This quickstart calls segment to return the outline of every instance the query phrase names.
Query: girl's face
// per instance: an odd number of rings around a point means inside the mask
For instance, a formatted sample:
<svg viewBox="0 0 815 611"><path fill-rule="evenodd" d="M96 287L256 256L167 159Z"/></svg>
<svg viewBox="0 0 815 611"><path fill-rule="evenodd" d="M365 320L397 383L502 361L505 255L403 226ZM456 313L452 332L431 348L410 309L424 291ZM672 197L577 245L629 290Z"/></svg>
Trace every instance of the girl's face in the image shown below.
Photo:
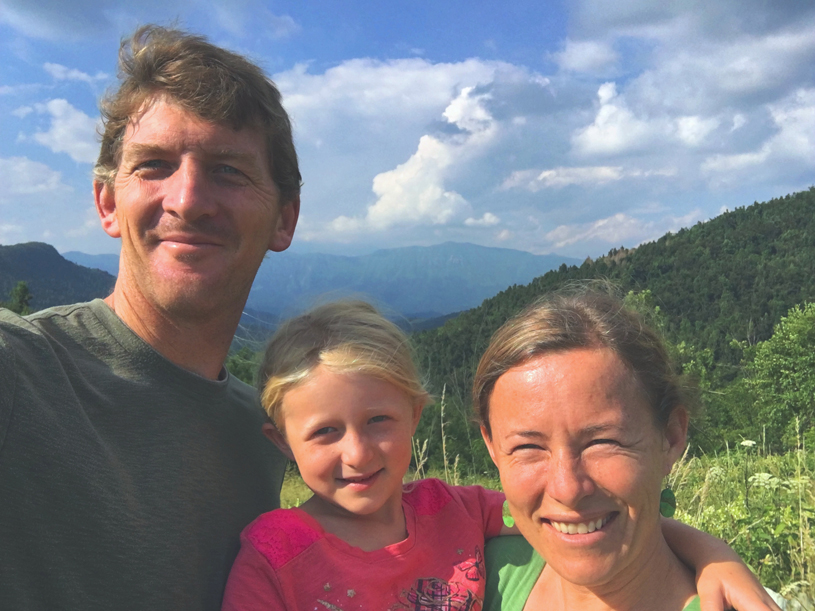
<svg viewBox="0 0 815 611"><path fill-rule="evenodd" d="M319 365L305 381L285 394L281 412L281 418L285 434L269 435L297 464L303 480L316 495L309 505L313 512L344 516L350 514L372 518L383 517L400 508L403 478L409 467L411 456L411 440L421 414L421 406L415 405L409 396L391 383L370 375L358 373L335 373Z"/></svg>

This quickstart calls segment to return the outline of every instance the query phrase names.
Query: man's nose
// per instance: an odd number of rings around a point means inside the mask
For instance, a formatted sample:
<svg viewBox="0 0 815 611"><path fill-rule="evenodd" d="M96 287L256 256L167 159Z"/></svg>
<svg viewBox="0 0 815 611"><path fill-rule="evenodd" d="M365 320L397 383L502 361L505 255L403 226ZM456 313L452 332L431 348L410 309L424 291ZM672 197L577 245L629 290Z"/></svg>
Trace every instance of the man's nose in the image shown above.
<svg viewBox="0 0 815 611"><path fill-rule="evenodd" d="M200 163L190 159L185 159L165 184L167 189L164 194L163 207L165 211L185 221L193 221L201 217L214 216L217 210L216 202L213 193L213 189L207 185L208 179L207 171Z"/></svg>
<svg viewBox="0 0 815 611"><path fill-rule="evenodd" d="M582 498L593 493L596 485L586 471L579 456L574 456L570 453L564 452L553 455L549 467L546 494L565 507L574 508Z"/></svg>

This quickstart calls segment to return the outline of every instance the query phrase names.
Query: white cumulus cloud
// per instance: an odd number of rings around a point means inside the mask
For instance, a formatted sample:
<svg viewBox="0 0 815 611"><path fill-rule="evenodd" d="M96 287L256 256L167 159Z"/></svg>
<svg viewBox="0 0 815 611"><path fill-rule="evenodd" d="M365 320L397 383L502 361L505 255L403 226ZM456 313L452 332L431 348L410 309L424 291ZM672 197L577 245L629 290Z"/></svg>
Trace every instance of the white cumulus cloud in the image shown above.
<svg viewBox="0 0 815 611"><path fill-rule="evenodd" d="M596 40L590 40L576 41L567 39L563 50L553 56L559 67L563 70L575 72L592 73L602 72L615 65L619 58L611 45L604 41Z"/></svg>
<svg viewBox="0 0 815 611"><path fill-rule="evenodd" d="M769 114L777 130L755 150L730 154L718 154L707 157L702 164L702 172L711 177L713 184L718 186L744 179L746 171L750 174L770 172L783 174L783 170L815 170L815 88L800 89L784 99L767 106Z"/></svg>
<svg viewBox="0 0 815 611"><path fill-rule="evenodd" d="M0 175L3 179L0 183L0 204L7 203L16 203L17 196L50 193L71 190L71 188L63 183L61 173L53 170L44 164L24 157L0 158Z"/></svg>
<svg viewBox="0 0 815 611"><path fill-rule="evenodd" d="M500 218L490 212L486 212L480 219L472 218L473 217L467 218L464 222L464 224L469 227L487 227L496 225L500 222Z"/></svg>
<svg viewBox="0 0 815 611"><path fill-rule="evenodd" d="M601 185L621 180L625 178L645 178L653 176L673 176L677 171L673 168L650 170L643 170L635 168L625 169L621 166L590 166L586 167L560 167L544 170L523 170L513 172L503 183L501 189L521 188L534 193L546 188L556 189L572 185L587 186Z"/></svg>
<svg viewBox="0 0 815 611"><path fill-rule="evenodd" d="M378 174L373 180L373 190L378 199L368 209L364 218L337 217L331 224L333 230L343 232L365 229L380 231L399 225L412 225L421 224L444 225L469 209L469 204L462 195L445 187L445 180L451 167L476 155L495 135L496 123L483 104L489 98L489 94L474 94L474 87L465 87L457 97L450 102L442 115L446 120L460 129L462 133L446 137L427 135L421 137L417 150L406 162L389 171Z"/></svg>
<svg viewBox="0 0 815 611"><path fill-rule="evenodd" d="M638 118L627 106L624 98L618 94L615 82L607 82L600 86L597 93L600 106L593 123L577 131L572 138L573 145L578 154L591 155L612 155L645 148L661 134L665 133L664 126Z"/></svg>
<svg viewBox="0 0 815 611"><path fill-rule="evenodd" d="M94 77L88 74L79 70L66 67L62 65L54 63L45 63L43 67L45 71L55 79L60 80L76 81L85 82L89 84L109 78L107 74L100 71Z"/></svg>
<svg viewBox="0 0 815 611"><path fill-rule="evenodd" d="M96 138L98 122L73 106L66 99L55 99L43 104L36 105L37 112L51 115L51 123L48 131L35 133L33 137L35 141L49 148L54 152L68 154L75 162L94 163L100 150Z"/></svg>
<svg viewBox="0 0 815 611"><path fill-rule="evenodd" d="M637 245L645 241L658 237L668 231L675 231L687 225L700 218L701 211L697 209L681 217L666 217L658 221L645 221L625 213L618 213L609 217L582 224L561 225L546 234L545 238L552 243L553 248L562 248L580 242L597 241L620 245Z"/></svg>

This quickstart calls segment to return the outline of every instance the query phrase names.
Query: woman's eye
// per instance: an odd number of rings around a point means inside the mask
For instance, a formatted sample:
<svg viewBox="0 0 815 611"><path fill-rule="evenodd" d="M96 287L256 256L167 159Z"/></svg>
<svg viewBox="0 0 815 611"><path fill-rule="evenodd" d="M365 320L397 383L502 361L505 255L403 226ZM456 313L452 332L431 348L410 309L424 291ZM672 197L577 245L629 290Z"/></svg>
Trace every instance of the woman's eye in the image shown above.
<svg viewBox="0 0 815 611"><path fill-rule="evenodd" d="M597 439L593 440L588 444L589 446L602 445L621 445L616 440L610 439L600 438L602 439Z"/></svg>
<svg viewBox="0 0 815 611"><path fill-rule="evenodd" d="M540 446L535 444L522 444L513 448L512 451L513 453L518 452L524 452L541 451L544 449Z"/></svg>

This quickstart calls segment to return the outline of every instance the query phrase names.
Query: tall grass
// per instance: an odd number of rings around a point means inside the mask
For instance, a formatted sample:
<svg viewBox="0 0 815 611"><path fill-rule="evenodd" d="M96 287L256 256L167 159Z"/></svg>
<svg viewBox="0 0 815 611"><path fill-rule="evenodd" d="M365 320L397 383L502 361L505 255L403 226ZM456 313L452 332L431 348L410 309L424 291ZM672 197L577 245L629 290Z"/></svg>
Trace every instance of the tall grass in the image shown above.
<svg viewBox="0 0 815 611"><path fill-rule="evenodd" d="M727 541L756 573L763 584L790 598L797 598L811 606L815 596L815 538L812 533L815 522L815 454L800 443L797 449L782 455L767 455L761 445L745 440L742 444L718 456L685 457L676 464L669 479L677 498L676 518Z"/></svg>

